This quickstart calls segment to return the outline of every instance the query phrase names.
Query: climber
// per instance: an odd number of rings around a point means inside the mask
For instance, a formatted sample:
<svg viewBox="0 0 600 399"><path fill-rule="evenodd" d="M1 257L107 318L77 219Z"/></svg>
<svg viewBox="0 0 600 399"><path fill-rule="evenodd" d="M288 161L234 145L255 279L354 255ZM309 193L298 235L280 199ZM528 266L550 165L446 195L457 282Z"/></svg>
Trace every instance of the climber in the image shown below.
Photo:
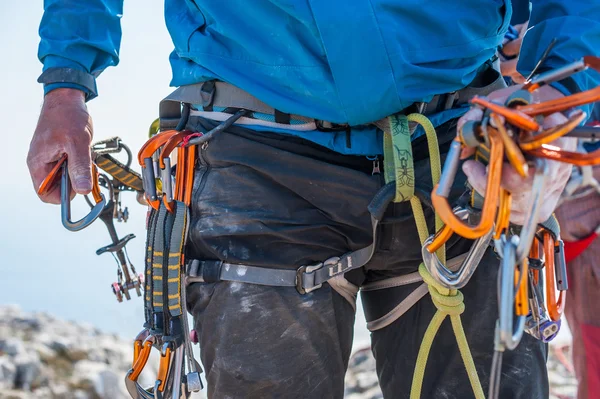
<svg viewBox="0 0 600 399"><path fill-rule="evenodd" d="M166 0L165 19L176 49L169 55L174 77L170 85L181 88L160 110L161 127L206 132L236 114L236 122L199 147L185 258L196 260L196 281L187 287L187 304L200 344L210 397L342 398L345 372L351 351L357 291L389 279L414 275L421 261L421 246L409 203L390 203L374 233L368 206L390 172L397 172L396 185L414 187L415 193L431 193L429 150L422 129L411 131L412 148L397 149L404 166L395 171L384 168L383 131L390 131L385 118L393 114L421 114L434 123L442 155L466 120L481 118L479 110L468 111L468 101L474 94L502 101L514 88L505 88L495 56L511 18L511 2L495 0L425 3L418 1L247 1ZM46 0L40 30L39 58L43 65L44 103L27 158L35 189L63 154L67 154L73 191L83 195L91 190L90 146L93 126L85 104L97 96L96 78L105 68L118 64L123 0ZM528 76L553 38L559 39L537 71L555 68L595 51L600 33L600 6L581 0L571 0L566 8L561 0L535 1L518 71ZM408 398L419 346L436 308L428 297L408 308L401 317L371 333L380 384L386 398ZM497 314L496 281L498 260L490 247L468 285L462 290L467 311L461 317L484 390L488 383ZM545 344L525 335L517 350L505 353L501 398L548 397ZM468 398L473 394L454 339L436 339L432 348L420 397ZM362 292L367 321L379 320L418 287L419 279L408 285ZM597 85L600 77L589 71L539 89L536 102L552 99ZM507 167L502 186L513 193L513 224L522 223L531 192L531 177L525 181ZM485 193L485 166L467 159L457 177L449 199L455 203L463 197L466 180L479 193ZM568 178L571 167L558 164L549 168L551 186L546 188L541 218L549 217ZM373 249L365 266L338 262L334 258L362 248ZM472 242L454 237L448 244L449 263L468 250ZM554 114L544 119L545 129L565 121L564 115ZM47 203L59 203L59 192L55 190L40 198ZM451 324L445 321L437 337L452 334ZM554 144L573 150L573 140L563 138ZM425 208L429 230L433 231L433 211ZM325 281L322 285L308 280L317 275Z"/></svg>

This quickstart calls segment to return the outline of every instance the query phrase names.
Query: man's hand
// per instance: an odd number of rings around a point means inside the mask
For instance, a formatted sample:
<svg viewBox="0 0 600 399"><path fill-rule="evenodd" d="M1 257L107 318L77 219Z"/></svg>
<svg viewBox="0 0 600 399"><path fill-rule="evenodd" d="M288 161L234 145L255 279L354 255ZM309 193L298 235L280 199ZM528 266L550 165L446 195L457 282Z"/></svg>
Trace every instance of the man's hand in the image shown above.
<svg viewBox="0 0 600 399"><path fill-rule="evenodd" d="M70 178L73 190L79 194L88 194L92 189L91 172L91 159L90 146L93 134L92 121L88 113L83 92L79 90L65 88L51 91L45 97L39 120L30 145L27 162L35 191L62 155L67 153ZM54 189L44 196L39 196L42 201L56 204L60 204L60 190Z"/></svg>
<svg viewBox="0 0 600 399"><path fill-rule="evenodd" d="M508 163L504 163L502 173L502 187L512 193L511 222L521 226L525 221L526 214L532 203L532 187L534 168L530 168L528 177L524 180ZM571 173L572 166L568 164L548 160L548 173L544 190L539 222L546 220L553 212ZM481 195L485 194L487 173L485 165L473 160L468 160L463 165L463 170L474 189ZM562 93L547 85L533 92L534 102L540 102L562 97ZM471 120L480 121L484 113L481 109L473 108L458 121L457 129L461 129L465 122ZM555 113L545 118L543 122L543 129L547 129L566 122L566 117L560 113ZM492 100L503 101L513 92L518 90L521 86L513 86L492 93L487 97ZM561 148L572 151L576 149L577 143L577 138L561 138L552 143ZM463 151L463 159L473 152Z"/></svg>
<svg viewBox="0 0 600 399"><path fill-rule="evenodd" d="M506 61L501 57L500 67L502 75L505 76L510 77L515 83L520 84L524 83L525 79L517 70L517 65L523 38L528 28L528 22L514 26L519 34L517 39L505 42L501 51L508 56L515 56L517 57Z"/></svg>

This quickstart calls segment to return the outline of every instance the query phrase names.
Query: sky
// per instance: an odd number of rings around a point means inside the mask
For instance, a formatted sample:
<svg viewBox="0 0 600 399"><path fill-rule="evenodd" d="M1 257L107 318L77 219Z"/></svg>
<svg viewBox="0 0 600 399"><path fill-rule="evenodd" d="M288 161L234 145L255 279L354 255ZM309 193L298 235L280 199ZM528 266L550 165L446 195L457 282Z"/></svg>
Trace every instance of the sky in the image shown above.
<svg viewBox="0 0 600 399"><path fill-rule="evenodd" d="M0 63L0 114L5 142L3 179L4 193L0 200L0 304L18 304L24 311L46 311L64 319L89 323L111 333L131 338L141 329L143 322L143 301L135 296L129 302L117 303L109 286L116 278L117 264L109 254L95 256L96 249L111 243L105 226L99 221L79 232L70 232L63 228L60 219L60 207L42 203L36 196L26 165L26 156L42 103L42 86L36 82L42 67L37 57L38 27L43 11L42 1L0 1L0 53L3 59ZM167 58L173 47L163 19L163 1L127 0L125 4L122 22L123 33L119 66L106 69L98 80L99 97L87 103L94 125L94 141L119 135L135 154L146 139L148 126L157 116L158 102L173 89L168 86L172 75ZM123 193L122 203L129 206L130 218L128 222L115 225L120 236L130 233L137 235L128 245L129 255L138 272L142 272L145 235L144 223L146 210L136 202L133 193ZM89 209L80 195L72 201L73 219L83 216ZM357 344L368 340L360 307L357 316Z"/></svg>

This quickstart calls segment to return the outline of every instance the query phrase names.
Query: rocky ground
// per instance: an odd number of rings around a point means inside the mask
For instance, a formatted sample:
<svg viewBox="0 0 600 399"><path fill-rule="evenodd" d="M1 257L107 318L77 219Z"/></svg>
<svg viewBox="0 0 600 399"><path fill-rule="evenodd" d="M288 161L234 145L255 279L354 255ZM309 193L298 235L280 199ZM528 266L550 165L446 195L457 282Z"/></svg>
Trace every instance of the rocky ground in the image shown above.
<svg viewBox="0 0 600 399"><path fill-rule="evenodd" d="M123 382L124 375L130 366L132 351L131 343L112 335L107 335L90 326L59 320L49 315L40 313L31 314L22 312L18 307L0 306L0 399L112 399L129 398ZM347 375L346 399L369 399L382 398L377 382L374 360L368 348L354 352ZM562 356L553 346L549 363L549 374L552 385L553 399L575 398L576 383L570 370L568 349ZM159 362L150 360L148 373L140 377L143 386L150 386L157 370L151 367Z"/></svg>
<svg viewBox="0 0 600 399"><path fill-rule="evenodd" d="M349 369L346 378L346 399L382 399L383 396L379 388L377 378L375 372L375 361L369 348L366 348L355 352L350 361ZM548 363L548 371L551 390L550 399L575 399L577 391L577 383L573 373L572 366L570 362L570 348L562 343L558 345L551 345Z"/></svg>

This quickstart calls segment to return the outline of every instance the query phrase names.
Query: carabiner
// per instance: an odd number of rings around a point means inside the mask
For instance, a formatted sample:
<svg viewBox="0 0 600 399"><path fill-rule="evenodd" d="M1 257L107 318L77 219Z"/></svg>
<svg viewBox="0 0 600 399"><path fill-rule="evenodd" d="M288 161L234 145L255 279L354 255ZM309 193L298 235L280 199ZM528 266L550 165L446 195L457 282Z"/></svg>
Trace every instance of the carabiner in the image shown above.
<svg viewBox="0 0 600 399"><path fill-rule="evenodd" d="M497 335L498 345L507 349L512 350L518 346L525 328L526 316L518 316L516 328L513 323L515 304L515 270L517 265L516 260L516 250L518 243L518 236L512 236L510 241L506 241L503 246L504 251L500 266L500 287L499 310L499 318L497 326ZM522 279L526 279L525 274Z"/></svg>
<svg viewBox="0 0 600 399"><path fill-rule="evenodd" d="M528 173L528 165L521 150L514 140L509 134L500 117L493 112L490 116L491 125L488 129L494 128L497 130L498 134L502 140L507 158L510 163L520 176L526 177Z"/></svg>
<svg viewBox="0 0 600 399"><path fill-rule="evenodd" d="M471 247L466 257L456 272L449 270L438 258L434 251L430 252L429 246L435 240L435 236L430 236L424 243L422 250L422 255L425 266L434 279L446 288L453 289L462 289L469 281L484 255L490 241L492 231L491 229L475 241Z"/></svg>
<svg viewBox="0 0 600 399"><path fill-rule="evenodd" d="M600 148L590 153L582 153L567 151L555 146L548 144L543 144L541 147L527 152L527 154L537 157L567 163L578 166L592 166L600 164Z"/></svg>
<svg viewBox="0 0 600 399"><path fill-rule="evenodd" d="M502 189L500 191L500 198L498 210L494 231L494 240L499 240L503 233L504 235L509 228L510 220L510 213L512 201L512 194L508 190Z"/></svg>
<svg viewBox="0 0 600 399"><path fill-rule="evenodd" d="M157 377L154 387L155 396L158 393L163 394L167 380L167 376L170 369L171 364L172 346L171 342L164 343L161 351L161 355ZM161 399L163 395L157 395L157 399Z"/></svg>
<svg viewBox="0 0 600 399"><path fill-rule="evenodd" d="M559 321L564 310L565 301L566 297L564 289L560 291L558 299L556 297L556 291L557 287L555 283L555 240L551 233L547 231L542 232L543 238L543 243L545 262L545 267L546 271L545 275L546 281L546 305L550 319L553 321Z"/></svg>
<svg viewBox="0 0 600 399"><path fill-rule="evenodd" d="M549 129L543 131L536 135L532 135L529 137L520 137L519 146L523 151L532 150L540 147L544 144L548 144L557 139L566 135L581 123L586 117L586 113L580 110L575 110L567 122Z"/></svg>
<svg viewBox="0 0 600 399"><path fill-rule="evenodd" d="M516 251L516 263L521 264L530 253L539 221L538 219L544 197L544 192L546 179L548 172L548 166L546 161L542 159L535 159L535 172L532 187L533 198L519 237L519 242Z"/></svg>
<svg viewBox="0 0 600 399"><path fill-rule="evenodd" d="M61 217L63 226L70 231L79 231L91 225L101 214L106 204L106 200L104 196L100 191L98 179L98 171L96 165L92 162L92 193L95 203L89 213L81 219L75 222L71 221L71 209L70 205L71 199L71 184L68 172L68 166L67 155L64 154L43 181L38 189L38 195L46 195L50 190L58 181L59 172L61 175L60 179L61 205Z"/></svg>
<svg viewBox="0 0 600 399"><path fill-rule="evenodd" d="M563 66L537 75L529 80L523 85L522 89L532 92L544 85L564 79L578 72L583 71L590 67L596 70L600 70L600 58L593 56L585 56L579 60Z"/></svg>
<svg viewBox="0 0 600 399"><path fill-rule="evenodd" d="M431 197L433 206L444 223L456 233L465 238L472 239L478 238L486 234L493 227L496 210L499 198L503 156L503 144L496 130L489 129L490 153L485 201L482 208L480 221L477 225L473 226L467 224L460 220L454 213L447 199L448 193L443 186L439 184L435 185ZM444 167L444 173L449 173L446 169Z"/></svg>
<svg viewBox="0 0 600 399"><path fill-rule="evenodd" d="M498 104L481 97L476 96L469 101L471 103L487 109L503 117L506 121L515 126L530 131L534 131L536 132L540 130L540 125L529 115L525 112L521 110L521 106L514 109Z"/></svg>
<svg viewBox="0 0 600 399"><path fill-rule="evenodd" d="M534 116L541 115L546 116L556 112L560 112L587 104L600 101L600 86L599 86L592 89L582 92L559 98L543 102L520 106L515 109L530 116Z"/></svg>
<svg viewBox="0 0 600 399"><path fill-rule="evenodd" d="M147 201L152 208L158 209L160 202L157 191L155 174L153 156L158 150L162 146L172 137L181 132L174 130L169 130L151 137L142 147L138 153L138 162L142 168L142 174L145 192Z"/></svg>

